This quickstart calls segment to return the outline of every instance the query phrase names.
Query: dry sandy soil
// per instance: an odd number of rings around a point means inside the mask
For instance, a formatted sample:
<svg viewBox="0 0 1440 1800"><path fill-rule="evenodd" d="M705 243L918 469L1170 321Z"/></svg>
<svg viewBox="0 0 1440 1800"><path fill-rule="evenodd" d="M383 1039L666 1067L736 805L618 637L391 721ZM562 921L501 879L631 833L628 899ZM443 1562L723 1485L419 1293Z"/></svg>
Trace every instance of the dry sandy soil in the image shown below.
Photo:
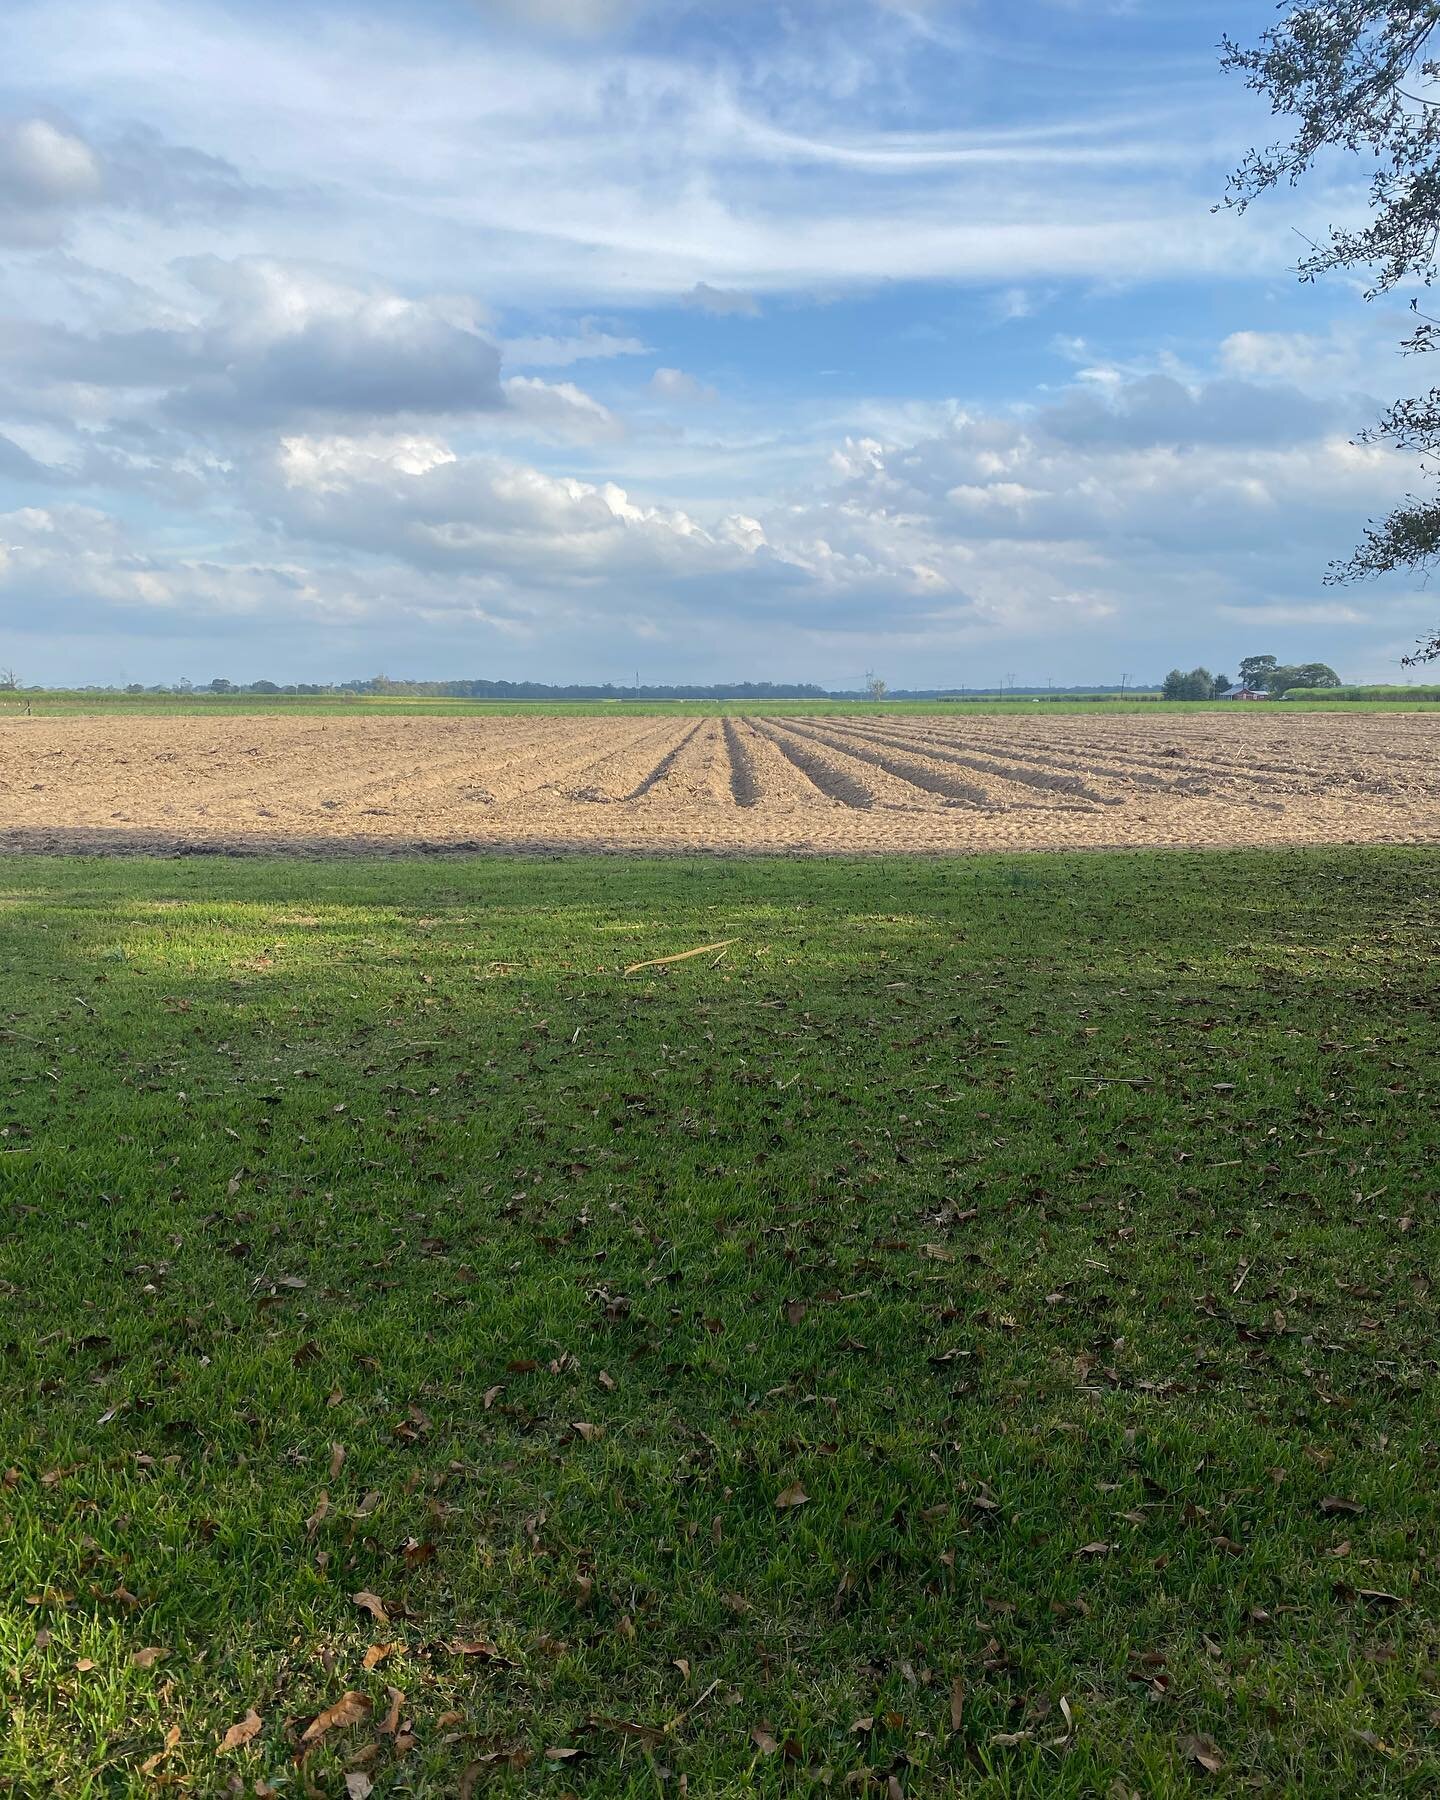
<svg viewBox="0 0 1440 1800"><path fill-rule="evenodd" d="M0 719L0 848L16 851L283 851L315 853L520 849L765 851L823 853L1373 842L1440 843L1440 714L1346 716L1239 707L1232 713L1155 716L954 717L874 713L842 717L706 719L525 717L62 719Z"/></svg>

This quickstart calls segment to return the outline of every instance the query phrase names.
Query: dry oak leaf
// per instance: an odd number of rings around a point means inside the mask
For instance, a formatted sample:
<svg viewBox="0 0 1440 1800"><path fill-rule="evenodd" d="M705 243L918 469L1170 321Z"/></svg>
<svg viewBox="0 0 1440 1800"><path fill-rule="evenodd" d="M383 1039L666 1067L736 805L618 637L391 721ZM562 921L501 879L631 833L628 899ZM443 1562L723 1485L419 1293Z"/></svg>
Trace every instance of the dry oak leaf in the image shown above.
<svg viewBox="0 0 1440 1800"><path fill-rule="evenodd" d="M166 1648L155 1646L147 1646L135 1650L131 1656L132 1665L142 1669L147 1669L172 1653Z"/></svg>
<svg viewBox="0 0 1440 1800"><path fill-rule="evenodd" d="M245 1747L261 1732L263 1721L260 1714L250 1707L242 1720L228 1728L219 1742L217 1753L226 1753Z"/></svg>
<svg viewBox="0 0 1440 1800"><path fill-rule="evenodd" d="M370 1777L362 1771L352 1771L345 1776L345 1788L347 1800L368 1800L373 1791L373 1783Z"/></svg>
<svg viewBox="0 0 1440 1800"><path fill-rule="evenodd" d="M604 1427L591 1422L581 1421L572 1422L572 1430L583 1440L588 1443L594 1442L604 1436Z"/></svg>
<svg viewBox="0 0 1440 1800"><path fill-rule="evenodd" d="M366 1590L361 1590L352 1595L352 1601L358 1607L370 1613L379 1624L390 1622L384 1603L379 1596Z"/></svg>
<svg viewBox="0 0 1440 1800"><path fill-rule="evenodd" d="M1199 1734L1185 1734L1178 1739L1178 1746L1183 1757L1194 1762L1208 1773L1217 1773L1225 1767L1224 1757L1212 1738Z"/></svg>
<svg viewBox="0 0 1440 1800"><path fill-rule="evenodd" d="M1327 1496L1319 1502L1319 1511L1326 1516L1342 1515L1361 1515L1365 1509L1363 1505L1352 1500L1337 1496Z"/></svg>
<svg viewBox="0 0 1440 1800"><path fill-rule="evenodd" d="M334 1705L321 1711L312 1721L301 1736L300 1743L307 1746L317 1742L332 1730L347 1728L365 1719L371 1713L373 1704L367 1695L348 1689Z"/></svg>
<svg viewBox="0 0 1440 1800"><path fill-rule="evenodd" d="M173 1725L166 1730L163 1749L148 1758L140 1765L141 1774L154 1776L169 1756L180 1745L181 1733L179 1726ZM169 1778L161 1778L161 1785L169 1785Z"/></svg>
<svg viewBox="0 0 1440 1800"><path fill-rule="evenodd" d="M476 1657L488 1660L498 1659L500 1654L496 1646L486 1640L454 1640L446 1643L445 1648L453 1654L468 1657Z"/></svg>
<svg viewBox="0 0 1440 1800"><path fill-rule="evenodd" d="M776 1499L774 1504L777 1510L789 1510L808 1504L810 1498L798 1482L786 1488Z"/></svg>
<svg viewBox="0 0 1440 1800"><path fill-rule="evenodd" d="M367 1671L373 1671L380 1663L393 1654L397 1646L393 1643L372 1645L366 1652L362 1660L362 1667Z"/></svg>
<svg viewBox="0 0 1440 1800"><path fill-rule="evenodd" d="M394 1736L399 1729L400 1717L406 1697L404 1691L394 1687L387 1687L389 1705L385 1718L376 1728L379 1735Z"/></svg>

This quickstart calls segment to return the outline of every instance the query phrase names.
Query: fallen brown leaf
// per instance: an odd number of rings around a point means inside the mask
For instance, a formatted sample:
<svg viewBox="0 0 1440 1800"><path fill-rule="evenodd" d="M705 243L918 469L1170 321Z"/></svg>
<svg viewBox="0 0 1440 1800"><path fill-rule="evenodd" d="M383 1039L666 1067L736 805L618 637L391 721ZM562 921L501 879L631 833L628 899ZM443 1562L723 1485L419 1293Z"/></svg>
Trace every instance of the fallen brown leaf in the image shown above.
<svg viewBox="0 0 1440 1800"><path fill-rule="evenodd" d="M394 1736L399 1726L400 1716L406 1696L401 1689L386 1686L389 1704L385 1719L375 1728L380 1735Z"/></svg>
<svg viewBox="0 0 1440 1800"><path fill-rule="evenodd" d="M377 1623L384 1624L390 1621L384 1603L379 1596L366 1590L361 1590L352 1595L352 1601L358 1607L370 1613Z"/></svg>
<svg viewBox="0 0 1440 1800"><path fill-rule="evenodd" d="M445 1647L450 1653L465 1657L473 1657L488 1661L502 1662L506 1661L494 1644L486 1640L456 1640L445 1643Z"/></svg>
<svg viewBox="0 0 1440 1800"><path fill-rule="evenodd" d="M1212 1774L1220 1772L1225 1766L1224 1757L1212 1738L1199 1734L1183 1734L1178 1741L1178 1746L1183 1757L1194 1762L1205 1771Z"/></svg>
<svg viewBox="0 0 1440 1800"><path fill-rule="evenodd" d="M241 1721L228 1728L219 1743L217 1753L227 1753L244 1747L251 1743L262 1729L263 1721L259 1714L251 1707Z"/></svg>
<svg viewBox="0 0 1440 1800"><path fill-rule="evenodd" d="M794 1509L809 1503L810 1498L799 1483L795 1483L785 1489L775 1500L776 1510Z"/></svg>
<svg viewBox="0 0 1440 1800"><path fill-rule="evenodd" d="M300 1743L307 1746L317 1742L332 1730L347 1728L362 1721L371 1713L373 1704L367 1695L348 1689L335 1704L317 1714L301 1736Z"/></svg>
<svg viewBox="0 0 1440 1800"><path fill-rule="evenodd" d="M397 1646L393 1643L371 1645L367 1650L362 1660L362 1666L367 1671L371 1671L383 1661L393 1654Z"/></svg>
<svg viewBox="0 0 1440 1800"><path fill-rule="evenodd" d="M132 1651L131 1661L134 1666L146 1670L172 1653L166 1648L155 1646L148 1646Z"/></svg>

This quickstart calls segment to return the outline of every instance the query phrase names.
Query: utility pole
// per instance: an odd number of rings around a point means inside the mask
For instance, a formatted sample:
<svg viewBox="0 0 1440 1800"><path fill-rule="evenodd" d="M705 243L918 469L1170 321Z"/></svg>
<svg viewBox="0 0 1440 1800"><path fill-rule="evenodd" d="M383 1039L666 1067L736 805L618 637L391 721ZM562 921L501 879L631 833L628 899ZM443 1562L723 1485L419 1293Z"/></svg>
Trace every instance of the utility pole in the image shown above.
<svg viewBox="0 0 1440 1800"><path fill-rule="evenodd" d="M1121 696L1124 697L1128 680L1128 673L1122 673L1121 682Z"/></svg>

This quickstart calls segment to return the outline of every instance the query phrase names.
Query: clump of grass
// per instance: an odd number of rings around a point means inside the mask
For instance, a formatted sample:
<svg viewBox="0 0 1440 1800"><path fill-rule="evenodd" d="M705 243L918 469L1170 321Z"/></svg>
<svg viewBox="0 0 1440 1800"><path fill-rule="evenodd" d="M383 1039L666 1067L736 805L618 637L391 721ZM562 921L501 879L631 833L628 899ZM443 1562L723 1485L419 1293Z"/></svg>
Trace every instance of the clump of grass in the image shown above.
<svg viewBox="0 0 1440 1800"><path fill-rule="evenodd" d="M0 1653L8 1710L0 1773L18 1793L363 1792L791 1793L1078 1795L1227 1790L1420 1793L1436 1783L1435 991L1436 859L1428 851L1318 851L838 863L486 861L463 865L8 861L0 871L0 1173L6 1210ZM714 955L622 971L730 938Z"/></svg>

